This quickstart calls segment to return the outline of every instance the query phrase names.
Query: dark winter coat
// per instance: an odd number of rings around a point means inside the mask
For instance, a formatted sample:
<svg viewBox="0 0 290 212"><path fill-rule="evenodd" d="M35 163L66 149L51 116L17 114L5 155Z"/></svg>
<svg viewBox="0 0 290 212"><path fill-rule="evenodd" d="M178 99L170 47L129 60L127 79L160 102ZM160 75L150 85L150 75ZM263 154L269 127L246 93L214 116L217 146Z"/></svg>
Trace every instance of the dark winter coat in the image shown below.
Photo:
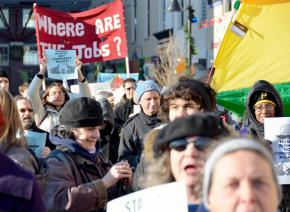
<svg viewBox="0 0 290 212"><path fill-rule="evenodd" d="M52 151L47 161L50 169L50 177L48 183L47 189L44 196L46 200L45 203L49 211L103 211L106 205L107 201L118 195L116 188L113 187L107 190L101 179L104 177L111 167L111 162L105 158L103 154L98 150L93 154L90 153L77 144L73 139L60 139L54 136L50 136L54 143L60 142L55 151Z"/></svg>
<svg viewBox="0 0 290 212"><path fill-rule="evenodd" d="M101 137L98 143L100 143L102 149L104 154L113 164L117 162L118 156L118 151L120 140L119 131L116 129L114 119L114 114L113 109L110 103L107 99L103 98L104 99L99 99L98 101L101 105L103 112L103 117L105 125L105 128L100 130Z"/></svg>
<svg viewBox="0 0 290 212"><path fill-rule="evenodd" d="M26 211L36 211L41 212L46 211L42 200L40 191L36 182L32 174L19 166L6 156L0 152L0 203L1 201L0 207L0 211L13 211L17 212L17 211L21 212Z"/></svg>
<svg viewBox="0 0 290 212"><path fill-rule="evenodd" d="M137 114L128 119L128 120L125 125L121 135L121 139L119 149L119 160L127 160L131 166L133 170L133 172L140 160L140 157L142 153L143 149L143 140L147 132L161 124L161 120L156 116L150 116L146 115L141 109L140 113Z"/></svg>
<svg viewBox="0 0 290 212"><path fill-rule="evenodd" d="M130 100L126 98L125 94L121 99L119 103L115 106L114 112L115 114L115 121L116 127L120 128L119 129L124 127L124 125L129 118L130 114L134 113L133 112L134 103L133 99Z"/></svg>
<svg viewBox="0 0 290 212"><path fill-rule="evenodd" d="M264 92L270 93L274 96L275 100L276 107L275 108L275 116L278 117L282 117L283 115L283 109L282 100L279 94L276 90L273 85L268 82L263 80L259 80L254 84L252 88L249 92L247 97L246 110L246 117L247 117L246 121L248 125L247 127L248 129L248 133L252 135L257 138L264 139L264 125L256 120L255 116L254 105L256 102L257 97L260 93L262 91L266 91Z"/></svg>

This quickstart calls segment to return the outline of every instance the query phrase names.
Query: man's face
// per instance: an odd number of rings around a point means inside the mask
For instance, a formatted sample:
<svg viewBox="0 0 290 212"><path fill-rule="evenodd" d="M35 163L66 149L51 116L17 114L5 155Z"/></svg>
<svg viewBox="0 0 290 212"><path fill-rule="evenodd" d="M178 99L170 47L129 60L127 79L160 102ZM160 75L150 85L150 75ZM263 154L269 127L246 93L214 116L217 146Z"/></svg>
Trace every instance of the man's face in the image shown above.
<svg viewBox="0 0 290 212"><path fill-rule="evenodd" d="M169 101L169 115L168 113L169 119L170 121L174 121L175 119L188 116L198 112L202 112L203 110L200 105L198 105L195 101L191 100L186 100L179 98L175 99L173 99Z"/></svg>
<svg viewBox="0 0 290 212"><path fill-rule="evenodd" d="M142 109L145 114L151 116L157 114L159 110L160 106L160 96L158 92L154 91L147 91L149 92L145 92L142 96L139 103L140 103Z"/></svg>
<svg viewBox="0 0 290 212"><path fill-rule="evenodd" d="M131 99L133 98L136 87L136 85L134 83L128 82L127 83L126 82L124 86L125 94L127 99Z"/></svg>
<svg viewBox="0 0 290 212"><path fill-rule="evenodd" d="M0 77L0 89L2 89L8 91L9 89L9 80L5 77Z"/></svg>
<svg viewBox="0 0 290 212"><path fill-rule="evenodd" d="M33 117L33 110L31 105L29 101L22 99L16 102L20 118L24 129L27 130L32 126L34 120Z"/></svg>

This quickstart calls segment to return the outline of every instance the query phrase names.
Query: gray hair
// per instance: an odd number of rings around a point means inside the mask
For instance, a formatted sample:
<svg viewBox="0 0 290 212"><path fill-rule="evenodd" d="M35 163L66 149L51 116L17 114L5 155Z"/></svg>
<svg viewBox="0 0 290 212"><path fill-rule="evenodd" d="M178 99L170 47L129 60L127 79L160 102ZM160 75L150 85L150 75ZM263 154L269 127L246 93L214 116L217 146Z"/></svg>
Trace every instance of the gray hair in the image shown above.
<svg viewBox="0 0 290 212"><path fill-rule="evenodd" d="M264 146L256 141L244 138L237 138L225 142L220 145L215 149L213 151L206 162L204 170L203 193L203 201L206 208L208 209L208 199L210 188L211 188L213 172L216 165L219 160L225 155L240 150L248 150L253 151L257 153L267 160L267 161L270 165L272 170L272 174L276 185L277 185L278 195L281 200L281 196L282 198L281 188L278 182L277 176L273 166L273 159L271 154L269 150Z"/></svg>

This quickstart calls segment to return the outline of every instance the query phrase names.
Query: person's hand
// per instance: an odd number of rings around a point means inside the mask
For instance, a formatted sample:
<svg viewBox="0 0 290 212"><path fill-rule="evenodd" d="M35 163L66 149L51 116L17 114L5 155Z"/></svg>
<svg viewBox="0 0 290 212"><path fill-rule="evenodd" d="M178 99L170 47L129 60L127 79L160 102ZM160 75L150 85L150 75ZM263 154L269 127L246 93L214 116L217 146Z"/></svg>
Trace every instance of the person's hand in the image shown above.
<svg viewBox="0 0 290 212"><path fill-rule="evenodd" d="M84 77L81 70L82 66L83 63L78 59L80 58L76 58L76 69L78 73L78 78L79 82L83 82L85 78Z"/></svg>
<svg viewBox="0 0 290 212"><path fill-rule="evenodd" d="M39 157L43 158L47 158L51 151L49 147L44 147L43 151L41 152L41 156Z"/></svg>
<svg viewBox="0 0 290 212"><path fill-rule="evenodd" d="M109 188L119 181L120 179L127 178L130 185L132 181L132 177L133 173L128 162L122 161L121 162L114 164L109 171L102 179L103 182L106 188Z"/></svg>
<svg viewBox="0 0 290 212"><path fill-rule="evenodd" d="M40 69L39 74L44 75L47 70L47 61L48 61L46 57L44 56L45 57L41 58L39 66L40 66Z"/></svg>

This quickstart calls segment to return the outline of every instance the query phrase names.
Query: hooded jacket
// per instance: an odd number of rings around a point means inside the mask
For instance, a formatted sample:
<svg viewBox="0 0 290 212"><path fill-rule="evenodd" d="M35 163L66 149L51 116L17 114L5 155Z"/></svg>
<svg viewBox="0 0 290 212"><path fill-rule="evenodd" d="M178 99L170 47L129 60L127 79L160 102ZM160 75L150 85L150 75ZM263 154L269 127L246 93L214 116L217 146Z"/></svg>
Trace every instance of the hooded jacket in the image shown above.
<svg viewBox="0 0 290 212"><path fill-rule="evenodd" d="M248 133L252 135L257 138L264 139L264 124L258 122L256 118L255 117L254 105L256 102L257 96L262 92L260 91L264 91L273 95L274 99L274 103L276 104L275 111L275 117L282 117L283 115L283 109L282 100L279 94L272 84L264 80L260 80L256 82L255 83L252 88L249 92L247 97L246 108L246 121L248 125Z"/></svg>

